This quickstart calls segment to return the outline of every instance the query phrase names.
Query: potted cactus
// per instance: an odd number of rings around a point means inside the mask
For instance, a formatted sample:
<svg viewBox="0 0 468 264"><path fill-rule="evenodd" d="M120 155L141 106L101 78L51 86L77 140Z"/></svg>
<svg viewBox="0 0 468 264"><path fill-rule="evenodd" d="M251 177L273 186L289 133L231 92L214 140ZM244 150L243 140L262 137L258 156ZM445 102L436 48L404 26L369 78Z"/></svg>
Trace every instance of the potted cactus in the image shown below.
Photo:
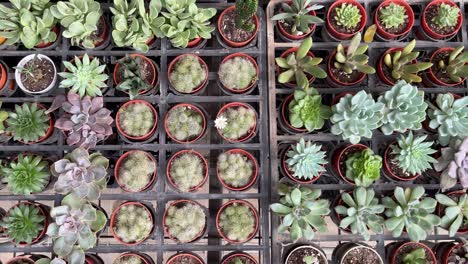
<svg viewBox="0 0 468 264"><path fill-rule="evenodd" d="M416 82L417 83L422 81L422 78L417 74L433 66L432 62L417 62L416 60L420 53L414 50L417 41L413 39L412 41L407 44L404 48L390 48L383 54L377 64L377 72L380 78L385 84L393 86L399 80L404 80L408 83Z"/></svg>
<svg viewBox="0 0 468 264"><path fill-rule="evenodd" d="M165 233L171 239L178 243L191 243L202 237L207 227L207 215L206 213L207 209L197 202L189 200L176 200L178 201L171 202L166 209L163 218L163 222Z"/></svg>
<svg viewBox="0 0 468 264"><path fill-rule="evenodd" d="M291 48L282 53L281 56L276 58L275 60L277 67L278 82L288 87L293 88L297 87L299 88L306 89L315 78L324 79L327 75L325 71L318 66L322 61L323 59L315 56L310 50L312 46L312 37L306 37L298 48Z"/></svg>
<svg viewBox="0 0 468 264"><path fill-rule="evenodd" d="M242 252L233 252L233 253L226 255L228 256L223 257L221 264L258 264L258 261L252 256L246 253Z"/></svg>
<svg viewBox="0 0 468 264"><path fill-rule="evenodd" d="M5 131L13 135L13 139L26 144L30 144L39 143L44 141L51 136L54 130L54 122L52 116L46 112L46 108L42 104L32 103L25 103L21 105L15 105L15 111L8 113L9 117L6 121L7 127Z"/></svg>
<svg viewBox="0 0 468 264"><path fill-rule="evenodd" d="M365 9L361 4L354 0L340 0L334 2L329 8L327 12L326 21L327 21L325 30L326 30L327 35L335 40L344 40L352 38L356 33L361 32L366 24L367 19L367 15Z"/></svg>
<svg viewBox="0 0 468 264"><path fill-rule="evenodd" d="M139 150L132 150L124 153L117 161L114 171L114 176L117 182L122 189L129 192L141 192L146 190L153 184L156 179L157 173L156 161L152 154Z"/></svg>
<svg viewBox="0 0 468 264"><path fill-rule="evenodd" d="M433 64L425 73L426 78L423 80L427 86L431 87L438 86L457 86L463 83L465 79L468 75L468 66L464 65L468 63L468 53L463 52L464 46L460 46L456 48L449 47L441 48L432 53L430 60Z"/></svg>
<svg viewBox="0 0 468 264"><path fill-rule="evenodd" d="M310 241L315 236L315 232L326 232L327 227L324 217L329 215L330 211L329 206L330 204L328 200L320 199L321 193L321 189L311 189L304 186L293 186L281 183L278 187L278 192L280 196L279 202L270 205L271 211L281 217L282 221L281 225L277 228L279 233L283 233L288 232L290 240L295 242L301 238L304 238Z"/></svg>
<svg viewBox="0 0 468 264"><path fill-rule="evenodd" d="M332 259L332 263L348 264L361 263L383 264L384 262L382 258L376 250L367 245L363 243L357 243L347 242L349 243L344 243L335 248L333 252Z"/></svg>
<svg viewBox="0 0 468 264"><path fill-rule="evenodd" d="M420 263L435 264L437 263L435 255L431 248L424 244L419 242L402 242L395 245L390 244L393 248L389 253L389 258L390 264L403 264Z"/></svg>
<svg viewBox="0 0 468 264"><path fill-rule="evenodd" d="M218 30L224 42L226 42L229 46L238 48L243 47L250 43L257 35L259 30L259 22L256 14L258 5L259 5L258 0L237 0L235 6L228 7L221 13L218 19Z"/></svg>
<svg viewBox="0 0 468 264"><path fill-rule="evenodd" d="M374 15L374 23L377 27L377 33L382 39L386 40L390 40L403 39L408 35L412 28L414 24L414 13L412 8L406 1L402 0L386 0L381 3L377 8Z"/></svg>
<svg viewBox="0 0 468 264"><path fill-rule="evenodd" d="M290 145L282 154L282 171L288 178L295 182L302 184L309 184L317 181L320 177L325 170L326 172L325 165L329 162L325 159L326 155L320 144L314 144L310 141L306 141L302 137L297 144Z"/></svg>
<svg viewBox="0 0 468 264"><path fill-rule="evenodd" d="M136 245L141 243L147 239L151 234L153 230L153 217L151 212L146 205L140 202L136 202L126 201L118 206L112 213L109 227L112 235L118 242L127 245Z"/></svg>
<svg viewBox="0 0 468 264"><path fill-rule="evenodd" d="M421 16L421 23L423 31L418 32L423 34L423 36L432 40L446 40L451 38L457 34L461 27L463 22L463 15L458 5L450 0L434 0L429 3L425 7Z"/></svg>
<svg viewBox="0 0 468 264"><path fill-rule="evenodd" d="M170 138L176 142L181 144L186 143L193 143L201 139L206 130L206 118L202 110L198 107L192 104L185 103L181 103L172 107L166 114L164 121L164 126L166 133Z"/></svg>
<svg viewBox="0 0 468 264"><path fill-rule="evenodd" d="M225 105L219 110L215 120L215 126L219 135L225 140L232 143L239 142L244 142L250 139L255 135L257 127L257 114L253 107L249 104L244 103L240 102L233 102Z"/></svg>
<svg viewBox="0 0 468 264"><path fill-rule="evenodd" d="M168 77L170 84L171 89L175 92L179 94L198 94L202 92L208 83L208 75L209 73L208 66L204 60L198 56L193 54L183 54L178 56L169 64L168 71Z"/></svg>
<svg viewBox="0 0 468 264"><path fill-rule="evenodd" d="M199 256L194 254L195 253L177 253L169 258L166 263L167 264L184 264L188 263L193 264L205 264L203 260Z"/></svg>
<svg viewBox="0 0 468 264"><path fill-rule="evenodd" d="M222 90L230 94L236 94L245 93L249 91L256 85L258 78L258 73L259 71L257 63L252 57L246 54L242 53L235 53L229 55L223 59L220 65L218 72L218 76L221 86Z"/></svg>
<svg viewBox="0 0 468 264"><path fill-rule="evenodd" d="M128 94L131 100L137 96L149 93L157 85L158 75L157 65L150 59L143 55L139 54L132 54L126 56L118 61L114 69L113 76L114 82L117 86L116 89Z"/></svg>
<svg viewBox="0 0 468 264"><path fill-rule="evenodd" d="M230 244L240 244L245 243L252 239L255 235L257 233L259 221L257 210L248 202L244 200L232 200L225 203L218 211L216 218L216 227L221 237Z"/></svg>
<svg viewBox="0 0 468 264"><path fill-rule="evenodd" d="M232 149L222 153L218 156L217 165L217 176L222 185L226 188L233 191L244 191L251 187L255 182L257 178L258 174L258 163L256 159L250 152L240 149Z"/></svg>
<svg viewBox="0 0 468 264"><path fill-rule="evenodd" d="M456 191L448 193L447 195L443 194L436 194L436 198L439 204L438 213L441 218L441 226L449 231L449 235L453 237L456 233L463 234L468 233L468 196L465 191Z"/></svg>
<svg viewBox="0 0 468 264"><path fill-rule="evenodd" d="M123 253L116 258L112 263L113 264L152 264L153 260L148 255L140 253L126 252L127 253Z"/></svg>
<svg viewBox="0 0 468 264"><path fill-rule="evenodd" d="M22 58L15 68L15 80L19 87L24 93L32 95L39 95L44 94L52 90L55 86L57 78L57 72L55 64L49 57L41 54L32 54Z"/></svg>
<svg viewBox="0 0 468 264"><path fill-rule="evenodd" d="M200 188L206 181L208 177L208 164L204 156L198 152L194 150L182 150L172 155L172 156L167 163L167 167L166 172L167 178L171 186L177 190L183 192L193 192Z"/></svg>
<svg viewBox="0 0 468 264"><path fill-rule="evenodd" d="M291 41L303 39L311 34L315 31L317 24L322 24L324 21L320 18L316 16L316 11L324 7L321 5L311 4L312 0L293 0L289 2L282 3L278 13L270 18L272 21L278 21L276 25L280 36L285 39Z"/></svg>
<svg viewBox="0 0 468 264"><path fill-rule="evenodd" d="M123 104L119 109L116 116L116 126L120 134L126 138L133 141L143 141L148 139L152 137L156 131L157 124L158 120L158 115L156 110L151 104L146 101L142 100L132 100Z"/></svg>
<svg viewBox="0 0 468 264"><path fill-rule="evenodd" d="M284 264L328 264L327 258L325 254L321 248L315 245L311 244L304 244L306 245L301 245L294 248L289 252L285 260Z"/></svg>

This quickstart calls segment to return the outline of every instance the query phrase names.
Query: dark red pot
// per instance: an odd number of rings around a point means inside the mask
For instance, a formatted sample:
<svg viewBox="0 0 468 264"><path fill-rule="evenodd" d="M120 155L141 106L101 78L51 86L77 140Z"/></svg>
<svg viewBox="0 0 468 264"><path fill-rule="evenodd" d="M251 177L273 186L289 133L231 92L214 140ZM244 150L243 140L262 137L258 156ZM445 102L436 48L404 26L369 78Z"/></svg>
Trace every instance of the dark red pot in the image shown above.
<svg viewBox="0 0 468 264"><path fill-rule="evenodd" d="M166 220L168 212L168 209L173 206L178 207L176 206L181 205L189 203L200 206L202 208L206 209L204 206L197 202L192 200L176 200L169 204L166 208L163 217L164 234L174 241L178 243L181 243L177 238L171 235L167 227ZM186 242L182 242L185 244L194 242L202 237L205 232L207 228L207 221L204 228L192 239L193 240Z"/></svg>
<svg viewBox="0 0 468 264"><path fill-rule="evenodd" d="M255 123L248 134L245 136L241 138L235 140L226 138L221 132L220 129L216 128L219 135L225 140L231 143L236 143L243 142L251 138L255 135L257 126L258 119L258 115L251 105L245 103L239 102L232 102L223 106L219 111L216 117L217 118L225 111L230 108L237 107L243 107L254 110L255 116Z"/></svg>
<svg viewBox="0 0 468 264"><path fill-rule="evenodd" d="M365 79L366 75L365 73L359 72L360 74L359 78L356 81L348 83L349 82L343 82L340 80L333 74L332 67L334 64L334 62L336 54L336 50L330 55L332 56L329 56L327 68L328 72L328 75L332 81L333 82L337 84L337 87L346 86L354 86L360 84Z"/></svg>
<svg viewBox="0 0 468 264"><path fill-rule="evenodd" d="M398 246L390 255L390 263L392 264L396 264L396 258L404 247L408 245L412 245L416 246L420 248L424 248L427 254L428 251L430 255L433 262L431 263L437 263L435 255L431 248L422 243L416 242L405 242Z"/></svg>
<svg viewBox="0 0 468 264"><path fill-rule="evenodd" d="M166 264L173 264L178 257L186 257L191 259L194 260L200 264L204 264L204 261L198 256L192 253L178 253L172 256L167 260Z"/></svg>
<svg viewBox="0 0 468 264"><path fill-rule="evenodd" d="M438 33L434 31L429 27L428 22L425 15L429 8L430 7L434 5L439 5L442 3L447 4L453 6L458 6L457 4L449 0L434 0L427 4L421 16L421 23L424 33L433 39L444 39L449 38L455 35L460 30L463 23L463 15L460 9L459 11L459 15L456 28L455 27L455 31L449 34L444 35Z"/></svg>
<svg viewBox="0 0 468 264"><path fill-rule="evenodd" d="M340 161L345 158L347 157L343 155L345 154L345 152L352 148L356 148L356 151L361 151L368 148L369 147L362 144L353 144L345 147L334 152L332 156L332 168L337 175L346 183L354 186L355 185L354 181L352 181L345 176L346 172L345 171L341 171L340 165Z"/></svg>
<svg viewBox="0 0 468 264"><path fill-rule="evenodd" d="M249 152L242 149L232 149L225 152L227 154L240 154L246 157L251 161L253 162L254 166L253 174L252 174L250 178L250 182L246 185L242 187L233 187L227 184L221 177L219 173L219 168L218 163L216 170L218 179L223 186L224 187L229 190L236 191L244 191L250 188L256 182L258 175L258 163L254 156Z"/></svg>
<svg viewBox="0 0 468 264"><path fill-rule="evenodd" d="M56 32L57 37L55 41L51 42L47 42L47 43L42 42L36 45L35 48L42 49L49 47L53 44L59 40L60 36L60 29L58 25L56 25L50 30L53 31L55 34Z"/></svg>
<svg viewBox="0 0 468 264"><path fill-rule="evenodd" d="M175 68L175 63L176 63L181 59L186 56L191 56L196 58L200 62L206 73L206 75L204 81L196 88L190 93L186 93L189 94L195 94L197 93L205 87L208 81L208 66L204 60L200 57L194 54L184 54L177 56L174 60L173 59L169 65L168 70L168 79L170 83L170 76L173 71L174 66ZM184 94L186 94L181 92L177 91L179 93ZM171 86L173 86L172 84L171 82Z"/></svg>
<svg viewBox="0 0 468 264"><path fill-rule="evenodd" d="M448 258L449 258L453 251L454 250L462 247L464 245L461 243L456 243L458 244L453 243L447 247L443 252L441 256L441 264L449 264Z"/></svg>
<svg viewBox="0 0 468 264"><path fill-rule="evenodd" d="M392 143L388 145L384 153L383 160L383 166L385 174L394 180L404 182L410 181L414 180L420 176L419 174L413 175L411 177L407 178L400 177L393 172L390 166L390 162L388 160L388 156L392 150L391 146L397 144L396 142L392 142Z"/></svg>
<svg viewBox="0 0 468 264"><path fill-rule="evenodd" d="M166 171L166 175L168 180L172 187L178 190L180 189L178 187L172 179L171 175L170 174L170 170L173 162L175 158L183 154L187 153L197 155L202 161L204 165L205 173L204 177L201 183L198 185L190 189L189 192L193 192L198 190L199 188L203 186L206 181L208 177L208 169L209 171L208 163L206 159L202 154L197 151L193 150L181 150L172 155L172 156L167 163Z"/></svg>
<svg viewBox="0 0 468 264"><path fill-rule="evenodd" d="M154 76L151 82L151 86L154 86L158 77L157 75L158 75L156 68L153 61L147 57L141 54L132 54L129 56L134 57L140 57L140 58L145 60L146 61L150 64L152 69L153 75ZM121 80L118 79L118 69L120 68L120 64L118 63L117 63L114 69L113 76L115 86L119 84ZM142 94L146 92L148 91L142 91L138 94Z"/></svg>
<svg viewBox="0 0 468 264"><path fill-rule="evenodd" d="M253 263L258 264L258 261L250 255L242 252L236 253L236 252L228 255L223 259L222 264L230 264L233 259L240 257L246 258Z"/></svg>
<svg viewBox="0 0 468 264"><path fill-rule="evenodd" d="M290 48L281 54L282 59L283 58L286 58L289 54L297 51L299 49L297 48ZM297 86L295 82L290 82L282 84L290 88L296 88L296 86ZM313 82L315 80L315 76L311 75L308 76L309 83ZM278 66L276 66L277 72L278 77L282 71L280 67ZM313 53L309 51L308 50L307 56L311 57L315 57Z"/></svg>
<svg viewBox="0 0 468 264"><path fill-rule="evenodd" d="M297 183L302 184L311 184L315 182L320 178L323 173L321 171L320 174L316 176L310 180L305 180L299 179L293 176L293 172L290 169L286 161L287 159L287 152L293 148L290 145L284 152L282 155L281 163L284 174L291 180Z"/></svg>
<svg viewBox="0 0 468 264"><path fill-rule="evenodd" d="M430 81L435 84L441 86L447 86L447 87L460 85L464 82L465 78L463 78L460 82L454 83L446 83L438 79L433 72L432 67L436 67L437 65L434 61L435 57L439 54L443 52L451 52L455 49L451 47L445 47L437 50L431 55L430 60L433 64L433 66L429 68L426 72L426 75L429 80Z"/></svg>
<svg viewBox="0 0 468 264"><path fill-rule="evenodd" d="M379 62L378 60L377 69L377 73L381 80L382 81L386 84L391 86L395 85L395 83L392 79L385 75L384 70L383 72L384 62L384 58L387 54L392 53L403 50L403 48L390 48L381 56ZM413 60L412 64L416 63L416 60Z"/></svg>
<svg viewBox="0 0 468 264"><path fill-rule="evenodd" d="M153 126L150 131L146 134L142 136L131 136L124 132L120 125L120 111L117 111L116 118L116 126L119 132L120 133L125 137L131 140L138 141L143 141L151 137L155 132L157 127L158 119L158 114L156 110L151 104L144 100L132 100L123 104L118 110L123 109L128 106L132 104L144 104L150 108L154 116L154 122Z"/></svg>
<svg viewBox="0 0 468 264"><path fill-rule="evenodd" d="M387 40L394 40L406 35L410 32L414 24L414 13L411 7L406 1L402 0L385 0L378 6L375 12L374 19L374 23L377 27L377 34L383 38ZM406 15L408 16L408 22L407 26L403 32L398 34L393 34L386 31L383 25L380 24L379 15L380 10L385 7L391 4L392 3L404 7L406 11Z"/></svg>
<svg viewBox="0 0 468 264"><path fill-rule="evenodd" d="M118 206L113 212L111 215L110 225L109 228L112 235L119 243L129 246L137 245L142 243L143 242L151 235L152 231L144 238L140 241L138 241L130 243L125 242L115 233L114 228L116 224L116 218L118 214L118 213L123 206L130 205L134 205L139 207L143 207L148 214L152 223L154 223L153 217L152 213L151 212L148 208L147 206L140 202L126 201ZM153 225L153 230L154 228L154 224Z"/></svg>
<svg viewBox="0 0 468 264"><path fill-rule="evenodd" d="M257 76L253 82L247 87L243 89L237 90L228 87L221 82L220 82L226 90L227 90L232 93L237 94L241 94L246 92L253 88L256 84L258 79L259 71L258 65L256 61L250 56L244 53L235 53L229 55L223 59L220 65L221 65L230 59L237 57L242 57L248 60L255 66L256 70L256 76Z"/></svg>
<svg viewBox="0 0 468 264"><path fill-rule="evenodd" d="M187 47L188 48L192 48L198 45L203 40L201 39L203 38L200 37L196 38L188 42Z"/></svg>
<svg viewBox="0 0 468 264"><path fill-rule="evenodd" d="M191 143L193 143L199 140L204 134L206 130L206 122L207 124L206 118L202 110L196 106L192 104L185 103L181 103L174 106L167 112L164 121L164 128L166 133L171 139L180 144ZM196 112L200 114L203 118L203 128L200 134L195 138L191 140L185 141L181 141L176 139L169 131L167 127L167 123L169 112L178 107L187 107Z"/></svg>
<svg viewBox="0 0 468 264"><path fill-rule="evenodd" d="M240 42L236 42L229 39L224 35L221 29L221 23L226 13L232 10L235 10L235 6L230 6L223 11L220 16L219 15L217 26L218 24L218 30L224 42L226 42L229 46L237 48L246 46L248 44L255 38L258 33L259 29L259 23L257 15L254 15L253 18L255 26L255 31L253 35L248 39L244 41Z"/></svg>
<svg viewBox="0 0 468 264"><path fill-rule="evenodd" d="M142 151L143 150L131 150L126 152L121 156L120 156L116 163L114 170L114 176L118 184L122 190L129 192L140 192L144 191L150 187L154 182L156 180L157 174L157 168L155 158L149 153L145 151L143 151L146 155L154 163L155 167L153 174L149 183L141 189L137 191L132 191L128 190L123 186L125 185L121 183L119 175L119 171L122 163L129 155L138 151Z"/></svg>
<svg viewBox="0 0 468 264"><path fill-rule="evenodd" d="M18 256L16 257L15 257L11 259L10 259L5 263L8 264L14 264L21 261L22 262L24 262L29 264L33 264L36 262L29 257L27 256Z"/></svg>
<svg viewBox="0 0 468 264"><path fill-rule="evenodd" d="M362 5L356 1L354 0L340 0L335 2L334 2L327 11L326 28L329 34L333 37L339 40L346 40L351 38L358 32L362 31L367 21L367 16L366 11ZM360 25L357 31L351 34L341 33L336 30L331 24L330 21L332 21L331 16L331 11L343 3L352 4L356 6L357 6L360 11L361 15L361 18Z"/></svg>
<svg viewBox="0 0 468 264"><path fill-rule="evenodd" d="M292 100L293 100L294 96L295 95L291 94L290 95L286 97L281 105L281 117L284 124L292 131L296 133L306 133L308 132L306 128L296 128L292 126L287 115L288 113L289 115L289 105Z"/></svg>
<svg viewBox="0 0 468 264"><path fill-rule="evenodd" d="M314 23L310 26L310 30L309 33L298 36L290 34L283 26L281 22L279 21L277 21L277 27L280 33L281 34L286 38L292 40L300 40L305 38L310 35L314 32L316 28L316 24ZM316 16L316 14L315 10L311 10L309 13L309 15L314 16ZM281 9L280 8L279 13L282 13L283 10ZM292 4L291 0L288 4L290 5Z"/></svg>
<svg viewBox="0 0 468 264"><path fill-rule="evenodd" d="M225 203L218 211L216 218L216 227L218 231L218 232L223 239L231 244L241 244L246 242L250 240L254 237L258 230L259 219L257 210L256 210L252 204L244 200L232 200L230 201ZM254 231L250 234L248 238L243 241L238 241L230 240L222 231L222 230L219 225L220 216L224 209L233 204L235 203L239 203L249 207L254 216L255 220L255 226Z"/></svg>

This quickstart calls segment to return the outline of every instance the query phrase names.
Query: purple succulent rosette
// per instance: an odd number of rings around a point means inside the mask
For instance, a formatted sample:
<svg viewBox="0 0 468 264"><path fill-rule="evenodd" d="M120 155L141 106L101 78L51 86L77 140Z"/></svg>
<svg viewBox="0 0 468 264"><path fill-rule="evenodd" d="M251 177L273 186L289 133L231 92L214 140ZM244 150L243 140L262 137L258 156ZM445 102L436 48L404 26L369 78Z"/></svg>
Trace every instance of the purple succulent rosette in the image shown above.
<svg viewBox="0 0 468 264"><path fill-rule="evenodd" d="M449 146L441 149L441 156L434 165L435 171L442 172L440 182L443 190L451 188L456 185L458 179L463 187L464 188L468 188L468 136L463 139L457 138L453 138L449 144Z"/></svg>

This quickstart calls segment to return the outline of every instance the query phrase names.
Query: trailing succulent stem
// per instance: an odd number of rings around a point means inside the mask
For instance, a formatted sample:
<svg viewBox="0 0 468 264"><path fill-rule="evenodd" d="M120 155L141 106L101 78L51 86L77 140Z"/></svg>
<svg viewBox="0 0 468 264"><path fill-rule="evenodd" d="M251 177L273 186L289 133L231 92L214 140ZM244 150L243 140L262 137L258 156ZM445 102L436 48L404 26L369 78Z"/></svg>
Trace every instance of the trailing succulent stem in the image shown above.
<svg viewBox="0 0 468 264"><path fill-rule="evenodd" d="M328 162L325 158L326 154L325 151L322 151L322 146L318 144L314 144L310 141L305 141L302 137L299 142L295 145L291 145L291 150L287 151L286 155L288 159L286 161L288 168L292 171L293 177L303 180L310 180L320 176L320 174L326 171L325 166Z"/></svg>
<svg viewBox="0 0 468 264"><path fill-rule="evenodd" d="M373 183L380 178L380 170L382 166L382 158L378 155L374 154L370 147L365 149L351 154L347 156L346 163L346 176L349 180L354 181L357 186L369 187Z"/></svg>
<svg viewBox="0 0 468 264"><path fill-rule="evenodd" d="M125 190L136 192L141 190L150 183L156 169L156 165L154 161L149 157L148 158L149 153L142 151L138 150L129 154L123 161L120 165L118 177Z"/></svg>
<svg viewBox="0 0 468 264"><path fill-rule="evenodd" d="M153 224L150 213L147 210L143 205L126 204L121 207L116 215L116 224L112 227L115 233L123 242L128 243L137 243L143 241L151 232L153 228Z"/></svg>
<svg viewBox="0 0 468 264"><path fill-rule="evenodd" d="M255 217L251 209L247 205L240 203L234 203L224 208L219 217L219 226L223 233L229 240L238 241L245 241L255 230Z"/></svg>
<svg viewBox="0 0 468 264"><path fill-rule="evenodd" d="M292 126L296 128L301 128L305 127L309 132L320 129L324 126L326 120L330 118L332 114L330 107L326 105L322 104L322 97L314 87L308 87L304 89L298 89L294 91L294 96L288 106L289 112L289 120Z"/></svg>
<svg viewBox="0 0 468 264"><path fill-rule="evenodd" d="M256 13L258 5L258 0L236 0L235 8L236 12L235 24L236 28L241 29L248 32L252 32L255 28L256 26L253 22L253 17Z"/></svg>
<svg viewBox="0 0 468 264"><path fill-rule="evenodd" d="M271 17L271 20L278 20L285 25L287 25L291 28L289 33L295 36L299 36L309 34L311 30L311 26L314 24L320 24L325 22L322 19L316 16L310 14L310 12L323 8L322 5L311 4L312 0L293 0L291 6L287 3L281 3L281 12Z"/></svg>
<svg viewBox="0 0 468 264"><path fill-rule="evenodd" d="M365 53L368 48L368 44L361 44L361 34L359 31L352 39L348 47L346 49L342 43L338 44L335 57L334 67L341 70L347 74L350 74L354 71L356 71L367 74L375 74L375 69L368 64L369 57Z"/></svg>
<svg viewBox="0 0 468 264"><path fill-rule="evenodd" d="M401 5L391 2L390 4L380 9L379 14L379 19L380 21L386 29L390 29L392 28L396 29L403 25L408 17L405 7Z"/></svg>
<svg viewBox="0 0 468 264"><path fill-rule="evenodd" d="M175 205L169 207L166 215L165 222L166 227L169 234L177 239L180 243L187 243L197 238L206 226L206 215L204 209L199 205L195 203L187 202L181 206Z"/></svg>

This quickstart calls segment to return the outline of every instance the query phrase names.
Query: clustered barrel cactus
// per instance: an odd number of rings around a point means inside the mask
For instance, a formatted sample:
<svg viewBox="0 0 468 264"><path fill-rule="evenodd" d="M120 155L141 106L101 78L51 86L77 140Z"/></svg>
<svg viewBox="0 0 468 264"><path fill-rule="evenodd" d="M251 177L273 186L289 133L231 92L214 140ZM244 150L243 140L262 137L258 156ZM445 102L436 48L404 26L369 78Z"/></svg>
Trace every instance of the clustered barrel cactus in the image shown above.
<svg viewBox="0 0 468 264"><path fill-rule="evenodd" d="M122 162L118 170L118 175L115 176L119 178L119 183L123 185L122 187L126 190L134 192L137 192L141 190L150 183L156 169L156 163L147 155L152 155L148 153L143 151L138 150L130 153Z"/></svg>
<svg viewBox="0 0 468 264"><path fill-rule="evenodd" d="M250 208L246 205L242 203L232 203L223 209L223 210L219 215L219 227L222 232L229 240L238 241L244 241L255 231L256 225L256 220L254 214Z"/></svg>
<svg viewBox="0 0 468 264"><path fill-rule="evenodd" d="M462 52L465 46L459 46L449 53L448 60L441 59L441 60L435 62L437 67L451 79L454 83L458 83L464 80L468 75L468 65L464 65L468 63L468 52Z"/></svg>
<svg viewBox="0 0 468 264"><path fill-rule="evenodd" d="M202 64L197 56L193 56L187 53L178 59L169 75L169 80L171 84L175 90L181 93L192 93L196 89L200 87L206 79L208 74L208 70L203 63Z"/></svg>
<svg viewBox="0 0 468 264"><path fill-rule="evenodd" d="M197 238L206 226L206 215L204 209L200 205L191 202L187 202L180 206L178 205L173 205L168 208L167 213L165 217L165 224L167 231L170 235L178 240L178 242L184 243L188 243Z"/></svg>
<svg viewBox="0 0 468 264"><path fill-rule="evenodd" d="M384 7L379 10L379 20L386 29L390 29L393 28L397 29L402 25L403 25L405 21L408 17L405 7L401 5L391 2L390 4Z"/></svg>
<svg viewBox="0 0 468 264"><path fill-rule="evenodd" d="M251 32L256 29L255 28L256 25L252 22L253 17L255 14L257 10L258 4L258 0L237 0L235 6L236 16L235 20L235 24L236 28L249 32Z"/></svg>
<svg viewBox="0 0 468 264"><path fill-rule="evenodd" d="M295 36L306 35L310 33L311 29L310 29L313 24L320 24L324 22L321 18L310 14L310 11L314 11L323 8L323 5L311 4L312 0L293 0L291 6L286 2L281 4L281 12L270 18L274 21L278 20L282 23L290 28L290 32L287 32Z"/></svg>
<svg viewBox="0 0 468 264"><path fill-rule="evenodd" d="M305 141L302 137L299 142L295 145L291 145L291 149L286 153L287 158L286 162L290 171L292 172L292 176L301 180L311 180L319 176L326 171L325 166L328 162L325 158L326 154L325 151L322 151L322 146L318 144L314 144L310 141Z"/></svg>
<svg viewBox="0 0 468 264"><path fill-rule="evenodd" d="M247 135L255 126L257 121L256 116L255 110L249 107L240 106L236 107L231 107L227 109L218 116L215 121L215 126L220 132L223 136L227 138L232 140L236 140L241 138Z"/></svg>
<svg viewBox="0 0 468 264"><path fill-rule="evenodd" d="M347 29L353 29L357 27L361 21L362 16L360 11L358 7L354 4L350 3L344 3L339 6L335 8L335 10L336 14L334 18L339 26L341 26Z"/></svg>
<svg viewBox="0 0 468 264"><path fill-rule="evenodd" d="M40 108L37 104L33 103L25 103L22 105L15 105L15 112L9 112L9 116L6 121L7 127L5 131L12 134L14 140L19 140L25 143L34 142L45 136L47 131L50 127L50 116L46 114L45 109Z"/></svg>
<svg viewBox="0 0 468 264"><path fill-rule="evenodd" d="M154 62L149 62L140 56L130 56L128 55L118 61L119 67L117 77L123 79L117 84L116 89L120 90L129 94L130 99L137 97L141 93L145 93L153 88L152 84L148 80L148 74L153 74L151 67L148 63L152 63Z"/></svg>
<svg viewBox="0 0 468 264"><path fill-rule="evenodd" d="M189 152L178 155L169 165L170 167L170 177L179 190L183 192L188 192L193 188L199 185L203 182L206 171L205 165L202 159L198 155Z"/></svg>
<svg viewBox="0 0 468 264"><path fill-rule="evenodd" d="M432 18L431 22L435 24L438 28L452 27L456 26L458 22L458 18L460 15L460 10L457 5L451 5L444 3L442 3L438 5L437 10L437 15Z"/></svg>
<svg viewBox="0 0 468 264"><path fill-rule="evenodd" d="M441 226L449 230L449 235L453 237L462 226L466 226L468 222L468 195L465 193L458 195L452 195L436 194L436 198L439 203L445 207L444 214L441 220Z"/></svg>
<svg viewBox="0 0 468 264"><path fill-rule="evenodd" d="M450 142L449 147L442 148L440 157L434 165L434 169L439 172L442 172L440 177L440 182L442 190L451 188L456 185L458 180L464 188L468 188L468 136L463 139L453 138Z"/></svg>
<svg viewBox="0 0 468 264"><path fill-rule="evenodd" d="M304 89L296 89L294 92L293 98L288 106L289 112L289 121L293 127L297 128L301 128L305 127L307 131L311 132L315 130L320 129L324 126L326 120L330 118L332 114L330 107L322 103L322 97L314 87L308 87Z"/></svg>
<svg viewBox="0 0 468 264"><path fill-rule="evenodd" d="M347 156L346 162L346 172L345 177L353 182L358 186L368 187L374 182L380 178L380 170L382 166L382 158L374 153L369 147L361 151L355 152Z"/></svg>
<svg viewBox="0 0 468 264"><path fill-rule="evenodd" d="M218 156L217 166L219 175L222 180L227 184L232 187L237 188L241 188L249 184L254 174L254 162L244 155L240 153L237 153L223 153Z"/></svg>
<svg viewBox="0 0 468 264"><path fill-rule="evenodd" d="M235 90L241 90L245 89L257 80L257 70L254 64L248 59L242 56L237 56L230 59L221 64L218 73L219 78L222 84L226 87Z"/></svg>
<svg viewBox="0 0 468 264"><path fill-rule="evenodd" d="M203 115L188 106L177 106L168 111L166 123L168 132L176 139L180 141L188 141L192 140L198 136L203 132Z"/></svg>
<svg viewBox="0 0 468 264"><path fill-rule="evenodd" d="M368 44L361 44L361 34L359 31L352 39L348 47L346 49L343 43L338 44L335 57L334 67L341 70L347 74L350 74L354 71L356 71L367 74L375 74L375 69L368 64L369 57L365 53L368 48Z"/></svg>
<svg viewBox="0 0 468 264"><path fill-rule="evenodd" d="M156 120L154 119L156 118L151 107L144 103L135 102L119 109L119 117L118 121L123 131L128 135L134 137L141 137L147 135L152 129Z"/></svg>
<svg viewBox="0 0 468 264"><path fill-rule="evenodd" d="M117 259L116 259L111 263L114 264L145 264L145 262L140 257L133 255L124 255L126 256L121 256Z"/></svg>
<svg viewBox="0 0 468 264"><path fill-rule="evenodd" d="M144 206L140 205L128 204L124 204L119 210L116 215L116 220L115 224L112 228L115 233L123 242L128 243L136 243L140 242L146 238L152 232L153 226L153 222L150 214Z"/></svg>

